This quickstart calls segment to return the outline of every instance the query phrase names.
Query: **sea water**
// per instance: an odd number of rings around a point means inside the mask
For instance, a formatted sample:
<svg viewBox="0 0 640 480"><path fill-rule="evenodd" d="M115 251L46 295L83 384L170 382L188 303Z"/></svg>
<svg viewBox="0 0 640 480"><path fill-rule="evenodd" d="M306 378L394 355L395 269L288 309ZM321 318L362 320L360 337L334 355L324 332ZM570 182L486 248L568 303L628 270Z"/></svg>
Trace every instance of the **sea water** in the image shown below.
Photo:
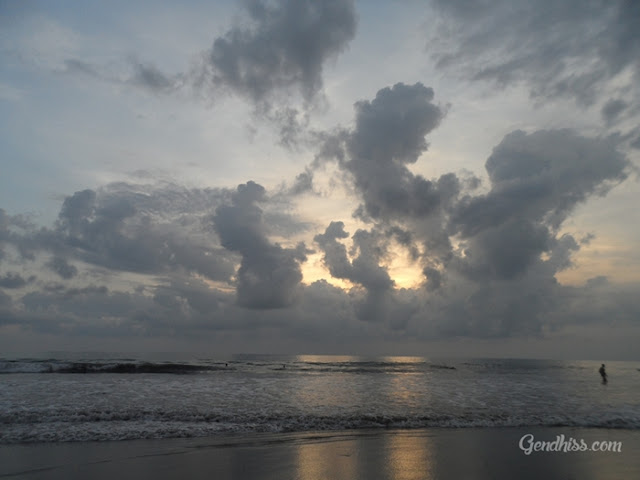
<svg viewBox="0 0 640 480"><path fill-rule="evenodd" d="M583 361L479 359L431 359L419 357L387 357L243 355L224 358L160 356L146 357L99 354L59 354L43 358L0 358L0 443L82 441L213 436L233 432L304 432L348 429L450 427L566 426L640 429L640 362L607 362L608 384L603 385L598 374L599 362Z"/></svg>

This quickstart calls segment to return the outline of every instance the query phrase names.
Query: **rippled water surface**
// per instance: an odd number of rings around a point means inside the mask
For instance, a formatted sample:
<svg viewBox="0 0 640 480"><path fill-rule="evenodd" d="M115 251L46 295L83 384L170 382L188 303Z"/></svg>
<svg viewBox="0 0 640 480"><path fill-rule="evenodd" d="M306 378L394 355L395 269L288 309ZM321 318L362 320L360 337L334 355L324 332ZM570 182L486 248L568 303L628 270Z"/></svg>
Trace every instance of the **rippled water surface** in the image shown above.
<svg viewBox="0 0 640 480"><path fill-rule="evenodd" d="M389 428L497 426L583 426L640 429L640 363L614 362L607 364L610 382L602 386L598 373L599 363L531 360L439 360L415 357L243 356L219 359L203 358L161 359L119 358L113 355L42 358L0 358L0 442L96 440L206 436L223 432L250 431L265 432Z"/></svg>

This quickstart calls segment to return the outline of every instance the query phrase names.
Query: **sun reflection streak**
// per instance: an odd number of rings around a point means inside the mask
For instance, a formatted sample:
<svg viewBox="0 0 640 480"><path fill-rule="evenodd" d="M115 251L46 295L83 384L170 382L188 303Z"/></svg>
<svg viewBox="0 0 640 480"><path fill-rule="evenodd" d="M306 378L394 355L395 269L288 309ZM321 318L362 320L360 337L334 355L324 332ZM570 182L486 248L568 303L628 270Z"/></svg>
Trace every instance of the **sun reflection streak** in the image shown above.
<svg viewBox="0 0 640 480"><path fill-rule="evenodd" d="M434 453L434 446L431 438L423 434L405 434L387 435L388 441L386 450L388 457L389 478L393 480L430 480L435 478L436 464L436 457Z"/></svg>
<svg viewBox="0 0 640 480"><path fill-rule="evenodd" d="M296 479L303 480L346 479L353 479L360 478L357 473L357 466L352 455L353 449L348 443L336 441L326 441L298 445L296 452L297 456L297 474Z"/></svg>

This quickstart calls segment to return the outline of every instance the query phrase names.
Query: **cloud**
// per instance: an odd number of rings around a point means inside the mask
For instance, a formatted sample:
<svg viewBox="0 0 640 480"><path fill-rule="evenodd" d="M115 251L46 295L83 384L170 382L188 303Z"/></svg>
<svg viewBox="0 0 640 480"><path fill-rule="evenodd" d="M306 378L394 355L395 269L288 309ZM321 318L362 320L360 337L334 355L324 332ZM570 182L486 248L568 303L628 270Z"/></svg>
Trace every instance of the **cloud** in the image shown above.
<svg viewBox="0 0 640 480"><path fill-rule="evenodd" d="M76 257L85 262L113 269L144 273L161 273L177 268L201 274L213 280L229 280L233 270L233 260L207 236L204 219L211 209L221 200L222 192L217 191L181 190L169 190L148 194L135 192L134 187L127 191L119 184L114 192L104 191L99 195L92 191L78 192L65 200L60 213L55 235ZM198 204L203 200L197 197L208 197L210 204L201 206L202 210L198 210ZM173 197L177 201L171 208L167 205ZM192 200L191 211L184 207ZM180 212L175 212L178 206L182 207ZM161 210L166 204L167 210Z"/></svg>
<svg viewBox="0 0 640 480"><path fill-rule="evenodd" d="M409 85L399 83L378 91L373 101L361 100L355 104L355 126L351 129L339 129L321 136L320 149L314 166L318 167L328 160L337 160L338 164L348 175L347 180L352 182L352 188L362 202L353 215L361 220L377 225L404 246L415 261L420 255L419 243L430 257L421 259L426 263L437 263L451 255L451 244L447 230L447 217L463 191L473 191L480 182L475 178L467 179L448 172L435 179L429 180L409 169L429 148L425 137L438 126L445 116L446 109L433 103L434 91L420 83Z"/></svg>
<svg viewBox="0 0 640 480"><path fill-rule="evenodd" d="M278 0L274 2L248 0L244 2L245 14L242 21L214 40L212 47L201 56L201 60L184 78L192 90L209 101L227 93L240 96L252 104L255 116L276 129L280 137L279 144L287 148L294 148L304 139L309 125L311 110L325 100L323 92L323 71L327 62L335 58L346 49L356 32L356 14L353 0L331 0L320 2L309 0Z"/></svg>
<svg viewBox="0 0 640 480"><path fill-rule="evenodd" d="M0 245L9 245L18 250L22 258L34 260L40 252L54 255L45 265L64 279L73 279L83 265L99 266L108 270L146 274L168 274L172 272L185 272L198 274L215 281L229 281L235 269L235 257L221 247L207 220L214 208L221 203L227 194L224 190L208 189L189 189L170 184L162 185L137 185L118 183L108 185L98 190L83 190L65 198L55 225L51 228L37 228L18 216L9 216L3 212L0 218ZM69 259L78 263L70 265Z"/></svg>
<svg viewBox="0 0 640 480"><path fill-rule="evenodd" d="M223 87L247 97L257 104L264 102L274 93L282 93L284 89L297 88L304 99L310 102L323 86L322 71L326 61L343 51L355 34L356 22L354 7L352 0L332 0L324 2L285 0L269 3L257 0L252 0L245 3L249 19L244 25L237 25L215 40L211 49L206 56L207 80L214 89Z"/></svg>
<svg viewBox="0 0 640 480"><path fill-rule="evenodd" d="M271 193L253 180L233 188L197 189L169 183L137 184L122 182L77 192L64 198L57 221L50 227L37 227L27 217L0 212L0 246L5 253L4 263L20 266L0 277L0 287L13 290L0 296L3 324L62 334L123 336L134 335L197 337L199 331L214 336L224 332L246 335L267 330L306 342L319 338L335 338L342 329L349 338L437 339L463 336L478 338L537 336L580 320L574 298L582 298L595 284L566 289L555 276L571 266L584 241L562 230L577 206L609 191L628 177L633 165L619 150L619 136L589 138L570 130L513 131L499 142L485 162L489 183L480 194L478 177L447 172L432 180L412 172L411 165L427 157L428 137L445 118L447 109L434 102L434 91L420 83L410 85L399 83L379 90L373 99L356 102L353 126L319 133L320 149L315 164ZM337 216L328 226L300 220L289 213L305 194L314 192L314 169L332 158L360 205L351 213L362 226L351 235ZM304 285L302 270L310 251L304 243L278 243L273 239L299 237L325 226L313 239L331 276L349 282L353 287L342 291L322 280ZM405 249L414 268L425 277L422 287L403 290L393 279L389 265L398 247ZM626 109L613 104L602 112L614 122ZM620 306L635 312L634 299L625 297ZM45 267L37 279L22 272ZM563 311L566 298L572 312Z"/></svg>
<svg viewBox="0 0 640 480"><path fill-rule="evenodd" d="M288 196L295 196L313 192L313 180L314 174L312 170L307 168L305 171L297 175L292 185L287 188L283 193Z"/></svg>
<svg viewBox="0 0 640 480"><path fill-rule="evenodd" d="M628 159L617 150L615 141L609 139L587 138L568 130L544 130L528 134L522 131L515 131L505 136L487 160L485 166L491 182L491 191L486 195L468 197L457 207L453 221L466 237L488 227L500 225L508 220L522 218L543 223L554 229L558 228L575 207L592 195L604 195L615 185L626 179L631 165Z"/></svg>
<svg viewBox="0 0 640 480"><path fill-rule="evenodd" d="M291 141L299 129L304 127L306 114L302 114L292 106L274 107L274 100L285 104L295 90L307 105L317 100L323 89L323 71L326 63L335 58L346 49L356 33L356 14L353 0L330 0L319 2L308 0L244 0L242 13L232 27L214 39L211 47L200 54L199 59L186 73L166 74L152 62L141 60L134 54L108 66L102 66L73 55L66 57L56 69L67 73L87 76L108 82L136 86L155 93L169 94L182 89L190 90L209 99L215 99L226 93L238 95L250 101L261 115L280 124L283 143Z"/></svg>
<svg viewBox="0 0 640 480"><path fill-rule="evenodd" d="M601 108L601 114L604 120L607 125L611 125L616 122L619 117L627 108L629 106L628 103L623 100L619 99L611 99Z"/></svg>
<svg viewBox="0 0 640 480"><path fill-rule="evenodd" d="M389 236L374 230L370 231L359 229L352 236L353 246L348 256L346 246L338 240L348 239L349 235L344 229L344 222L334 221L326 228L324 233L315 236L314 240L323 253L323 262L333 277L347 280L357 286L350 293L357 318L369 322L383 322L393 328L403 328L409 316L417 309L411 300L400 298L398 292L394 291L395 283L381 262L387 254Z"/></svg>
<svg viewBox="0 0 640 480"><path fill-rule="evenodd" d="M64 279L70 279L77 275L78 269L73 265L68 263L66 259L62 257L58 256L54 256L47 264L50 269Z"/></svg>
<svg viewBox="0 0 640 480"><path fill-rule="evenodd" d="M420 83L409 85L399 84L379 90L372 101L362 100L355 104L356 117L354 130L345 130L325 137L320 157L337 157L341 166L353 176L353 181L364 202L357 213L360 218L377 220L399 217L425 217L433 213L449 198L457 195L459 188L456 175L448 174L433 182L413 173L406 166L415 162L429 147L424 137L439 125L445 114L444 110L433 103L434 91Z"/></svg>
<svg viewBox="0 0 640 480"><path fill-rule="evenodd" d="M550 329L562 328L570 316L559 315L568 289L557 281L555 274L573 266L572 257L585 241L578 241L569 233L561 233L561 227L577 206L594 196L605 195L612 187L625 180L632 167L628 159L617 150L617 144L609 138L587 138L568 130L545 130L528 134L521 131L510 132L494 149L485 165L491 184L487 194L462 196L450 209L447 233L458 245L438 269L427 267L423 270L427 278L426 289L432 293L426 297L422 310L431 313L424 325L409 324L408 329L425 338L453 336L487 337L540 336Z"/></svg>
<svg viewBox="0 0 640 480"><path fill-rule="evenodd" d="M162 72L153 64L142 62L132 57L129 61L132 71L125 82L132 85L146 89L155 93L170 93L180 87L184 82L183 75L170 76Z"/></svg>
<svg viewBox="0 0 640 480"><path fill-rule="evenodd" d="M0 287L8 289L15 289L23 287L36 278L31 276L29 279L25 279L19 274L15 272L9 272L4 275L0 277Z"/></svg>
<svg viewBox="0 0 640 480"><path fill-rule="evenodd" d="M4 292L4 291L0 290L0 307L7 307L11 306L12 301L11 297ZM1 310L0 309L0 314L4 314L5 313Z"/></svg>
<svg viewBox="0 0 640 480"><path fill-rule="evenodd" d="M576 0L557 2L550 0L539 2L503 0L488 2L480 2L433 0L433 4L442 16L443 22L434 32L427 48L440 67L459 72L468 79L494 81L500 85L523 84L529 88L532 98L543 99L562 97L572 99L582 105L591 105L598 101L604 86L618 90L610 81L616 77L622 86L619 91L630 88L637 100L640 71L640 35L636 26L640 15L638 3L632 0L623 0L608 2L597 0L587 2ZM626 71L630 71L630 77L622 78Z"/></svg>
<svg viewBox="0 0 640 480"><path fill-rule="evenodd" d="M300 263L306 261L306 248L302 243L293 248L285 248L268 240L263 219L263 211L257 204L266 199L266 192L263 186L251 181L238 186L231 198L231 205L220 205L212 218L215 230L219 235L222 246L230 251L240 253L242 257L240 267L237 272L237 300L240 305L259 309L285 307L295 302L302 279Z"/></svg>
<svg viewBox="0 0 640 480"><path fill-rule="evenodd" d="M181 72L169 73L162 71L153 61L143 60L133 54L107 64L100 64L91 59L82 58L74 52L55 65L54 71L85 77L112 84L139 88L155 94L187 96L210 105L227 95L239 96L251 104L254 116L275 129L280 137L279 143L286 148L296 148L300 142L308 140L307 135L311 112L327 104L323 90L325 65L345 50L355 35L357 19L353 0L330 0L319 2L308 0L245 0L234 24L224 33L213 40L211 47L195 55L190 67Z"/></svg>
<svg viewBox="0 0 640 480"><path fill-rule="evenodd" d="M506 135L487 160L485 165L491 182L491 190L485 195L464 197L453 210L450 222L451 233L458 233L464 241L464 257L457 260L467 275L510 279L523 274L540 259L541 254L552 251L557 242L556 235L563 223L577 205L594 195L604 195L615 185L626 179L631 165L628 159L617 151L615 143L607 139L586 138L567 130L539 131L529 134L518 130Z"/></svg>
<svg viewBox="0 0 640 480"><path fill-rule="evenodd" d="M618 150L620 143L616 136L588 138L569 130L514 131L504 137L485 162L490 184L487 193L476 193L480 181L476 178L448 173L435 180L428 180L411 172L406 165L417 161L427 149L426 137L444 117L444 110L433 104L433 91L420 84L412 86L399 84L379 91L374 100L357 102L355 127L325 134L316 165L334 158L340 167L351 175L355 193L363 202L353 214L371 225L370 231L360 229L352 238L354 245L350 253L342 242L349 238L342 222L334 221L314 239L323 253L323 261L333 277L348 280L363 289L359 297L357 288L351 293L359 319L402 318L394 326L410 335L433 339L444 336L503 337L523 335L542 335L548 323L544 318L558 308L563 291L555 276L573 265L572 258L583 242L566 233L560 233L562 226L578 205L595 196L604 196L612 188L626 179L633 167L628 159ZM421 264L425 279L424 290L401 294L381 262L391 237L408 251L412 260ZM401 304L406 308L404 314L397 309Z"/></svg>

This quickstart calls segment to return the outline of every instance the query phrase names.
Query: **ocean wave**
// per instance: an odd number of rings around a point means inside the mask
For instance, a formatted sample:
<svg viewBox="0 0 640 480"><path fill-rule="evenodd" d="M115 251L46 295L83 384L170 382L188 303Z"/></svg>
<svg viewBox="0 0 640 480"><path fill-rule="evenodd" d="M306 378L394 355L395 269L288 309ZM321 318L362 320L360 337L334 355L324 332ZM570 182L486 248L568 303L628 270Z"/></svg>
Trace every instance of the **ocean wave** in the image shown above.
<svg viewBox="0 0 640 480"><path fill-rule="evenodd" d="M90 410L77 412L10 412L0 416L0 443L96 441L135 439L196 437L209 436L222 433L267 433L383 429L525 427L574 427L628 429L640 429L640 418L606 415L599 417L550 416L543 418L520 415L497 415L459 416L451 415L405 416L378 414L331 416L297 415L247 415L193 412L131 411L118 412Z"/></svg>
<svg viewBox="0 0 640 480"><path fill-rule="evenodd" d="M102 361L93 360L89 361L71 361L51 359L41 360L26 359L16 360L0 360L0 374L29 373L88 374L106 373L123 374L155 373L164 374L180 374L243 370L252 370L283 371L307 373L352 373L356 374L379 373L410 373L422 371L426 369L449 370L456 370L455 366L440 363L384 362L363 361L357 362L242 362L235 361L223 362L200 361L196 362L163 362L159 363L140 361L130 359Z"/></svg>
<svg viewBox="0 0 640 480"><path fill-rule="evenodd" d="M59 373L82 374L107 373L126 374L153 373L182 374L217 371L227 369L225 365L203 365L184 363L174 363L168 362L160 363L129 361L117 362L98 362L94 361L86 362L71 362L52 360L10 360L0 362L0 374L27 373Z"/></svg>

